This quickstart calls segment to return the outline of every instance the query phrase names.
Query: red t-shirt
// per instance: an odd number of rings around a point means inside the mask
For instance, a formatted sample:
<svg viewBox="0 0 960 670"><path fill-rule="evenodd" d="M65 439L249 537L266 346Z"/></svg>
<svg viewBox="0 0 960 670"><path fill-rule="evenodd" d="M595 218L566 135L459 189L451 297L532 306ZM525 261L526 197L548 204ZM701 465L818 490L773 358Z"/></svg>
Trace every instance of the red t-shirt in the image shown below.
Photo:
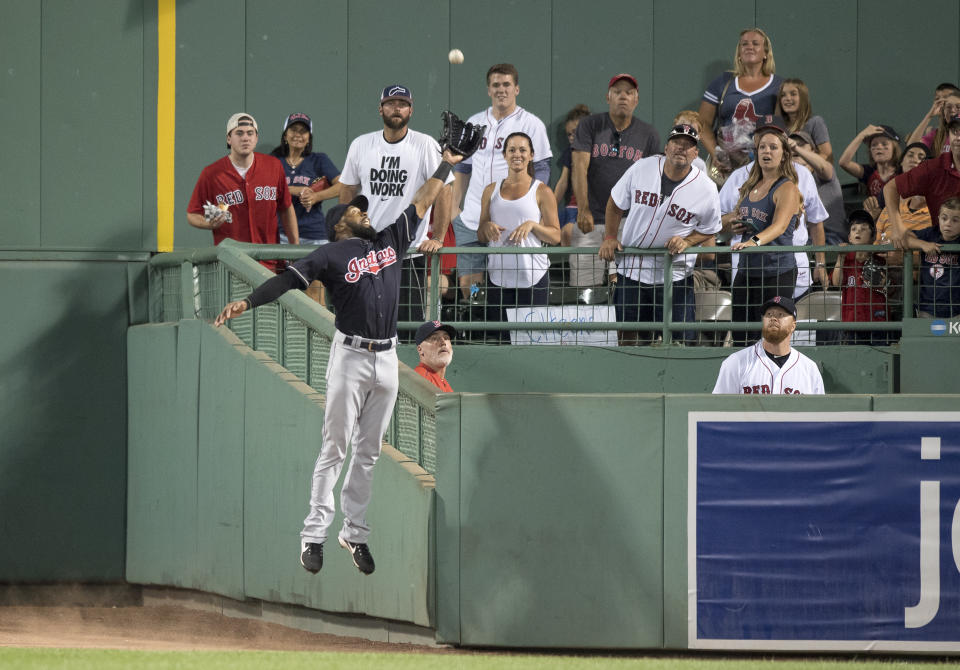
<svg viewBox="0 0 960 670"><path fill-rule="evenodd" d="M933 227L939 230L939 213L942 203L949 198L960 194L960 174L954 166L952 154L947 152L935 158L925 161L909 172L899 175L895 178L898 191L901 197L917 195L923 195L926 199Z"/></svg>
<svg viewBox="0 0 960 670"><path fill-rule="evenodd" d="M291 198L282 164L277 158L255 152L253 163L242 178L230 160L229 155L205 167L198 179L188 205L188 212L202 215L204 202L215 204L227 203L232 217L232 222L224 224L212 231L215 245L228 238L238 241L260 244L274 244L278 243L277 228L277 214L291 206Z"/></svg>
<svg viewBox="0 0 960 670"><path fill-rule="evenodd" d="M422 362L416 366L415 371L443 392L453 392L452 388L445 378L441 378L438 374L426 366Z"/></svg>
<svg viewBox="0 0 960 670"><path fill-rule="evenodd" d="M856 261L856 252L850 252L845 255L843 263L842 294L842 317L843 321L862 322L888 321L886 295L867 286L864 281L863 276L864 261Z"/></svg>

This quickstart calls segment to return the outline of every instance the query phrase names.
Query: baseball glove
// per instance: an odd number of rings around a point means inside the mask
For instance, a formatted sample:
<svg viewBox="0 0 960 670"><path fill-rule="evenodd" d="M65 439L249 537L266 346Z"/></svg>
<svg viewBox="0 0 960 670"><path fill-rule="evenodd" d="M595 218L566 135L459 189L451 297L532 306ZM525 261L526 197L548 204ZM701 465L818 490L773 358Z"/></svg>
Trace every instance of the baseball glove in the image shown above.
<svg viewBox="0 0 960 670"><path fill-rule="evenodd" d="M452 112L445 110L442 114L443 126L442 135L438 140L442 150L449 149L454 153L467 157L471 156L478 148L484 136L486 126L463 122Z"/></svg>

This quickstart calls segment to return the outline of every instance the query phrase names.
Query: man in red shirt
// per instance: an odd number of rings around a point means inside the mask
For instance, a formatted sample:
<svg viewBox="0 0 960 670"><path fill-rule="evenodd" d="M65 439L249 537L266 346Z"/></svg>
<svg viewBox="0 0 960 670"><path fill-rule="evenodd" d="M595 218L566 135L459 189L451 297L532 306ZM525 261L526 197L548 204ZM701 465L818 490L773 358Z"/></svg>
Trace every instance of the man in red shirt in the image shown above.
<svg viewBox="0 0 960 670"><path fill-rule="evenodd" d="M901 220L899 206L901 197L920 195L925 197L934 229L938 227L940 205L946 200L960 194L960 115L955 115L948 124L948 135L950 150L935 158L923 162L915 168L888 181L884 189L885 202L890 224L889 237L898 249L903 249L906 232Z"/></svg>
<svg viewBox="0 0 960 670"><path fill-rule="evenodd" d="M423 324L417 329L415 339L420 362L414 370L443 392L453 392L452 388L445 378L445 370L452 360L452 338L457 337L457 332L452 326L444 324L438 321L430 321Z"/></svg>
<svg viewBox="0 0 960 670"><path fill-rule="evenodd" d="M277 215L280 214L285 234L292 244L299 244L298 228L295 214L282 165L276 157L254 152L258 139L258 127L254 117L239 112L228 119L226 140L229 154L204 168L196 184L188 206L188 223L196 228L212 230L215 245L227 238L257 244L277 244ZM204 207L205 202L220 207L216 212L205 214Z"/></svg>

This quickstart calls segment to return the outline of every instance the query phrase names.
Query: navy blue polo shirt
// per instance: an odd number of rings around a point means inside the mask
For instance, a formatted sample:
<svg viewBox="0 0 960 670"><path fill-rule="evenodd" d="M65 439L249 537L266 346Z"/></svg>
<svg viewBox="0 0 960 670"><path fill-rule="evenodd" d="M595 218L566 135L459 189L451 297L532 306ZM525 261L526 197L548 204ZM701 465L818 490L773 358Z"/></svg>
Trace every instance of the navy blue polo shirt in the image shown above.
<svg viewBox="0 0 960 670"><path fill-rule="evenodd" d="M318 247L307 256L293 263L288 269L299 277L305 288L313 280L320 280L326 287L328 297L336 310L335 323L337 329L348 335L356 335L370 339L389 339L397 335L398 305L402 260L415 237L419 221L415 205L411 204L401 214L394 223L380 231L375 240L371 241L354 237Z"/></svg>

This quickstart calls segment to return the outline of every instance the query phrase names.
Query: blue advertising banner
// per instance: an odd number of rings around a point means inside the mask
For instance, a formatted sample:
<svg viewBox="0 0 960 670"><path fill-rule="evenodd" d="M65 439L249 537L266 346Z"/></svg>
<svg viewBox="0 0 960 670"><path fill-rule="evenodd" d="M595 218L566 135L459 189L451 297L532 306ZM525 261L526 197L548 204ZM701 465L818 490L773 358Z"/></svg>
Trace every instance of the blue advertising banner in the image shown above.
<svg viewBox="0 0 960 670"><path fill-rule="evenodd" d="M689 648L734 649L812 649L960 651L960 412L764 413L703 412L689 414L688 546Z"/></svg>

